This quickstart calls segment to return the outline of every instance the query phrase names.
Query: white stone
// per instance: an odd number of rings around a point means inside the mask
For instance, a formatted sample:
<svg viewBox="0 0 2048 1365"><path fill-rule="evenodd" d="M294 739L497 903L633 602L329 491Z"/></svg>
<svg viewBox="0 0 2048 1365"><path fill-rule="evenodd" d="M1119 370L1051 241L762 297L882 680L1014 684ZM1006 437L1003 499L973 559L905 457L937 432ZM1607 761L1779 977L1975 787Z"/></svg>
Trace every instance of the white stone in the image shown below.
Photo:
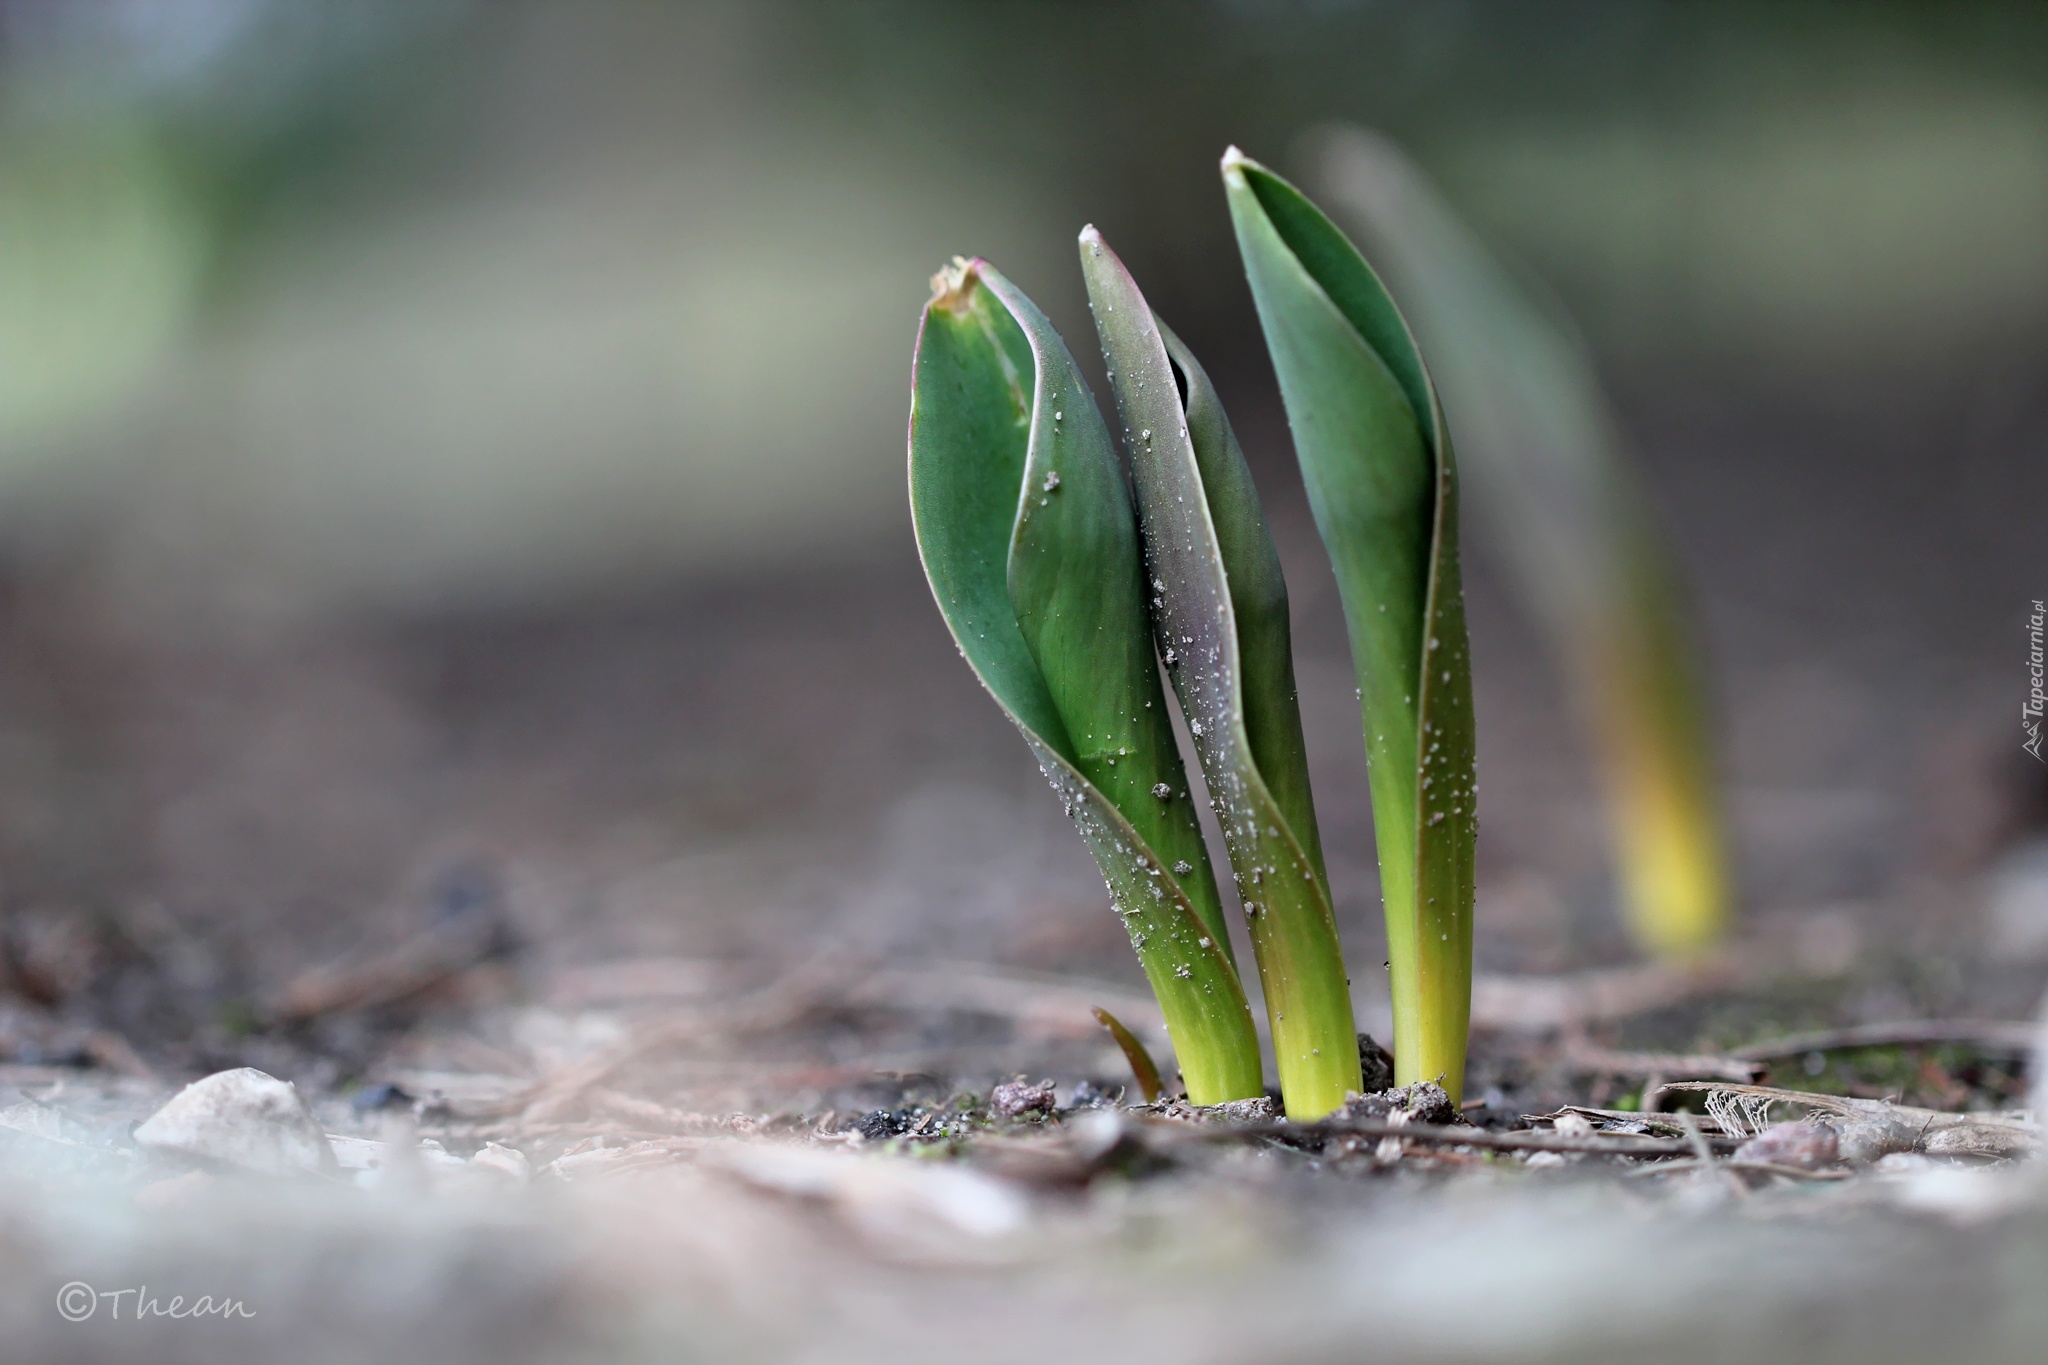
<svg viewBox="0 0 2048 1365"><path fill-rule="evenodd" d="M527 1157L519 1150L493 1142L489 1142L470 1159L470 1165L475 1168L504 1175L524 1184L531 1176L531 1168Z"/></svg>
<svg viewBox="0 0 2048 1365"><path fill-rule="evenodd" d="M339 1168L328 1141L295 1086L250 1067L218 1072L188 1085L134 1131L134 1141L143 1149L270 1176L335 1173Z"/></svg>

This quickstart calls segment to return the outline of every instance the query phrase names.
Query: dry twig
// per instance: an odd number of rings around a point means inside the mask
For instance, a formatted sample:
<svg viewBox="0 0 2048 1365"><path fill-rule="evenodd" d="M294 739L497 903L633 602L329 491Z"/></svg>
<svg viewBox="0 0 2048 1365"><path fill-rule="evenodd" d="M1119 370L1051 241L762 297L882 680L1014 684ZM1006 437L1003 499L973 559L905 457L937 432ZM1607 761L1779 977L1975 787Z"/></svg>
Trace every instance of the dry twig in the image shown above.
<svg viewBox="0 0 2048 1365"><path fill-rule="evenodd" d="M1761 1062L1734 1057L1705 1054L1672 1054L1608 1050L1575 1038L1567 1041L1563 1049L1563 1061L1572 1069L1584 1072L1649 1078L1676 1075L1702 1076L1741 1082L1754 1081L1766 1068Z"/></svg>
<svg viewBox="0 0 2048 1365"><path fill-rule="evenodd" d="M1258 1138L1300 1141L1346 1136L1393 1137L1444 1146L1624 1156L1643 1156L1697 1154L1697 1149L1690 1140L1618 1134L1604 1134L1581 1137L1524 1130L1499 1131L1451 1125L1415 1124L1373 1119L1333 1119L1310 1123L1269 1123L1191 1128L1173 1134L1169 1141L1225 1141ZM1726 1142L1732 1150L1734 1140L1700 1137L1700 1142ZM1148 1136L1161 1131L1156 1125Z"/></svg>
<svg viewBox="0 0 2048 1365"><path fill-rule="evenodd" d="M1710 1169L1771 1175L1800 1180L1829 1182L1853 1178L1853 1172L1838 1169L1812 1170L1762 1162L1733 1160L1704 1163L1699 1158L1686 1158L1672 1161L1646 1164L1625 1172L1628 1177L1644 1177Z"/></svg>
<svg viewBox="0 0 2048 1365"><path fill-rule="evenodd" d="M1761 1129L1771 1105L1784 1103L1827 1114L1839 1137L1844 1160L1866 1163L1891 1152L1918 1151L1944 1155L1996 1158L2020 1155L2038 1146L2040 1130L2031 1115L1953 1113L1856 1098L1713 1081L1670 1082L1665 1089L1703 1093L1723 1129L1746 1137Z"/></svg>
<svg viewBox="0 0 2048 1365"><path fill-rule="evenodd" d="M1963 1044L2024 1057L2033 1049L2038 1028L2031 1023L1973 1020L1927 1020L1869 1024L1796 1034L1735 1049L1729 1055L1756 1063L1845 1048Z"/></svg>

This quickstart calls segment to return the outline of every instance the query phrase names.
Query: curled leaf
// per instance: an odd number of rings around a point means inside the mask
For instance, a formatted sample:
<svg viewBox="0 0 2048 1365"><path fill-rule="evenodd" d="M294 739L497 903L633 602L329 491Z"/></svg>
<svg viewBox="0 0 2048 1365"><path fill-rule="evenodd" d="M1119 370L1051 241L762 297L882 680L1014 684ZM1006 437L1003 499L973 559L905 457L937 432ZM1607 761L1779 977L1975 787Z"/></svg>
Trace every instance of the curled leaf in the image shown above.
<svg viewBox="0 0 2048 1365"><path fill-rule="evenodd" d="M1263 1093L1256 1037L1223 926L1220 902L1153 660L1134 515L1107 429L1065 346L1036 306L985 261L959 261L938 277L918 335L909 441L911 502L919 549L934 595L963 655L1021 733L1092 851L1164 1013L1191 1099L1206 1104Z"/></svg>

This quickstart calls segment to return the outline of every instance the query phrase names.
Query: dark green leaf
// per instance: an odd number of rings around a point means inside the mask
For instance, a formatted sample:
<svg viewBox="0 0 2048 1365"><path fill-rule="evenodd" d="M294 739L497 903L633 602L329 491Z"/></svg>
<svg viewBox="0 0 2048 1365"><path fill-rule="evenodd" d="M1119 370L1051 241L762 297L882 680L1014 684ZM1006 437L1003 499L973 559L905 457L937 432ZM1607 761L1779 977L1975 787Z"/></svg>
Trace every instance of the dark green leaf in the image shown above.
<svg viewBox="0 0 2048 1365"><path fill-rule="evenodd" d="M1192 734L1232 862L1260 970L1287 1111L1294 1119L1320 1119L1360 1087L1360 1074L1348 983L1321 858L1292 673L1285 583L1244 460L1205 372L1157 319L1118 258L1091 227L1081 235L1081 258L1130 458L1161 652Z"/></svg>
<svg viewBox="0 0 2048 1365"><path fill-rule="evenodd" d="M919 334L910 435L911 501L919 548L939 606L965 657L1019 729L1092 850L1161 1004L1191 1098L1203 1104L1262 1093L1256 1037L1224 932L1220 903L1152 657L1135 521L1107 430L1064 345L1037 309L992 267L963 261L939 277Z"/></svg>

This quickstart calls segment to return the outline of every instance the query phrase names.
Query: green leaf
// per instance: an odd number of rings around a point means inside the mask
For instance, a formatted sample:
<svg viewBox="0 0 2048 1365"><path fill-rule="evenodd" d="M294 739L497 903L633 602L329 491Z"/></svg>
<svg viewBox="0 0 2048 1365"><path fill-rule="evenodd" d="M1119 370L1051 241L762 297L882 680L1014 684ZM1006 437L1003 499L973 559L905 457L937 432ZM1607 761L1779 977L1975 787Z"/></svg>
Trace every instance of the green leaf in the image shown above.
<svg viewBox="0 0 2048 1365"><path fill-rule="evenodd" d="M1042 314L991 265L961 261L938 277L919 332L910 431L911 504L919 548L935 597L964 656L1019 730L1094 854L1163 1011L1192 1101L1207 1104L1263 1093L1257 1038L1231 955L1216 887L1153 659L1134 516L1107 429L1067 350Z"/></svg>
<svg viewBox="0 0 2048 1365"><path fill-rule="evenodd" d="M1250 475L1216 394L1198 363L1158 320L1115 253L1091 227L1081 234L1081 260L1130 459L1160 651L1189 726L1229 853L1261 976L1287 1112L1295 1119L1321 1119L1360 1087L1360 1064L1346 975L1316 828L1293 678L1285 583Z"/></svg>
<svg viewBox="0 0 2048 1365"><path fill-rule="evenodd" d="M1356 221L1371 239L1430 349L1447 408L1458 424L1461 458L1476 507L1491 523L1535 614L1553 642L1601 755L1625 905L1637 940L1653 952L1682 957L1720 941L1729 920L1727 862L1693 633L1671 562L1589 358L1569 322L1519 284L1391 141L1346 128L1323 136L1317 160L1334 209Z"/></svg>
<svg viewBox="0 0 2048 1365"><path fill-rule="evenodd" d="M1398 1081L1439 1080L1454 1097L1461 1093L1470 1004L1475 784L1470 669L1457 552L1456 480L1453 457L1433 390L1406 326L1379 281L1349 241L1296 188L1232 148L1223 159L1223 175L1238 241L1280 385L1313 513L1335 569L1358 679L1389 945Z"/></svg>

